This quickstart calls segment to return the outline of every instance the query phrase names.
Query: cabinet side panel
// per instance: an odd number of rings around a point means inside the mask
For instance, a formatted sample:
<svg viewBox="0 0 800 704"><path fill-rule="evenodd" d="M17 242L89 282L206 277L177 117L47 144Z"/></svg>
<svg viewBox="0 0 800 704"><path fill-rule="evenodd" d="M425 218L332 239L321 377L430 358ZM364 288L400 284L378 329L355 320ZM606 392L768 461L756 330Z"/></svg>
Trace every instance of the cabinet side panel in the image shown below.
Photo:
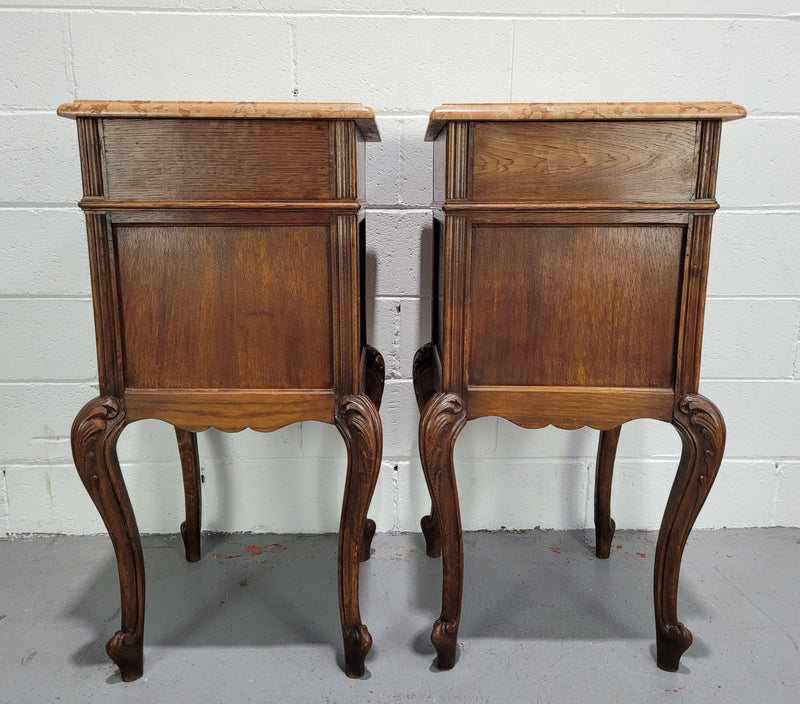
<svg viewBox="0 0 800 704"><path fill-rule="evenodd" d="M247 200L251 201L328 199L332 196L328 122L322 121L289 120L283 121L239 120L125 119L104 119L107 186L107 197L113 200L156 201L167 200Z"/></svg>
<svg viewBox="0 0 800 704"><path fill-rule="evenodd" d="M173 389L178 388L279 389L332 388L331 348L332 336L330 237L328 226L253 226L119 225L114 228L127 388Z"/></svg>
<svg viewBox="0 0 800 704"><path fill-rule="evenodd" d="M674 384L676 346L685 235L685 226L612 226L534 227L476 227L473 232L470 277L468 378L471 385L583 386L669 388Z"/></svg>

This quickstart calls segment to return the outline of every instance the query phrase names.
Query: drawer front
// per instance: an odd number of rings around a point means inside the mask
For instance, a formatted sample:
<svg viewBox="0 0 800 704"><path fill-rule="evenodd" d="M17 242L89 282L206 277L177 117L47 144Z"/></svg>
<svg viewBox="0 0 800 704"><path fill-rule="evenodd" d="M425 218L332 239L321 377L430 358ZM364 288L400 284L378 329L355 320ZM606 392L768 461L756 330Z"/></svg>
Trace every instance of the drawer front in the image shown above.
<svg viewBox="0 0 800 704"><path fill-rule="evenodd" d="M114 227L125 380L126 388L159 389L321 389L333 387L330 228L326 226L192 225L126 225Z"/></svg>
<svg viewBox="0 0 800 704"><path fill-rule="evenodd" d="M177 200L219 201L326 200L332 197L331 178L329 125L326 121L303 120L207 120L114 118L102 120L105 168L105 194L112 200L154 201Z"/></svg>
<svg viewBox="0 0 800 704"><path fill-rule="evenodd" d="M474 122L471 195L474 201L503 202L527 201L550 202L594 201L603 202L680 202L690 200L694 197L698 124L691 121L597 122Z"/></svg>

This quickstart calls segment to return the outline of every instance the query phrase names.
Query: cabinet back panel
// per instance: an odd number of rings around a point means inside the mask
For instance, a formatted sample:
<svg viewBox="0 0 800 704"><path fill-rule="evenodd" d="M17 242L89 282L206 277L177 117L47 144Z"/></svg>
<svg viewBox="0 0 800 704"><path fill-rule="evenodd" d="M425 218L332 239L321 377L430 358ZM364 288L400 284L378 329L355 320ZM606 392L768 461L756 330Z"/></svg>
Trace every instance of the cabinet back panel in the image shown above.
<svg viewBox="0 0 800 704"><path fill-rule="evenodd" d="M170 226L120 225L114 228L125 365L125 380L127 388L243 388L266 389L332 388L331 348L332 338L330 231L327 226Z"/></svg>
<svg viewBox="0 0 800 704"><path fill-rule="evenodd" d="M108 119L103 121L105 152L106 196L113 200L155 201L166 200L243 200L247 201L327 199L331 197L329 139L329 124L324 121L302 120L256 120Z"/></svg>
<svg viewBox="0 0 800 704"><path fill-rule="evenodd" d="M472 200L493 202L530 201L558 202L571 201L687 201L693 197L695 185L696 123L689 121L644 121L640 122L526 122L518 123L496 122L479 122L474 125L473 148Z"/></svg>
<svg viewBox="0 0 800 704"><path fill-rule="evenodd" d="M471 385L592 386L665 388L673 387L685 233L684 226L618 226L526 227L477 227L473 230L469 281L468 378Z"/></svg>

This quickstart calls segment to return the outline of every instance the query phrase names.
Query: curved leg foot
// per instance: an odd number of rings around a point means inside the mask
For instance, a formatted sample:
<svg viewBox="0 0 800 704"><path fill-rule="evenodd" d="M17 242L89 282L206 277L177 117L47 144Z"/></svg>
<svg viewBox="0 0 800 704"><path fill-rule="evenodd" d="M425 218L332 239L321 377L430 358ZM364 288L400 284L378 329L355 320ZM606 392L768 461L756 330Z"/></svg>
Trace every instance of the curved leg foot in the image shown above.
<svg viewBox="0 0 800 704"><path fill-rule="evenodd" d="M348 677L361 677L364 673L364 661L373 641L367 629L361 622L359 607L359 558L362 554L368 525L367 513L372 495L377 481L382 451L382 427L376 406L366 395L350 396L342 398L336 410L335 423L347 445L348 465L339 535L338 576L340 613L345 655L345 671Z"/></svg>
<svg viewBox="0 0 800 704"><path fill-rule="evenodd" d="M678 622L657 629L656 635L657 653L657 665L660 669L671 672L679 670L680 659L683 653L691 646L693 639L692 633L682 623Z"/></svg>
<svg viewBox="0 0 800 704"><path fill-rule="evenodd" d="M439 670L448 670L453 668L455 664L457 645L457 637L459 622L454 622L444 621L440 618L435 622L431 635L431 641L437 653L437 658L436 665Z"/></svg>
<svg viewBox="0 0 800 704"><path fill-rule="evenodd" d="M610 502L614 464L621 425L606 431L601 431L596 462L596 471L594 505L594 512L596 543L596 554L598 558L607 559L610 554L611 544L615 530L615 523L610 514Z"/></svg>
<svg viewBox="0 0 800 704"><path fill-rule="evenodd" d="M196 433L190 432L176 427L175 431L179 449L182 471L184 488L186 519L181 523L180 530L184 544L186 559L191 562L199 561L201 557L200 541L201 537L201 477Z"/></svg>
<svg viewBox="0 0 800 704"><path fill-rule="evenodd" d="M119 465L116 452L117 440L126 423L125 409L115 397L97 397L83 407L73 423L71 437L73 456L80 478L100 513L114 546L120 582L121 606L121 628L108 642L106 650L110 658L119 666L123 680L131 681L141 677L143 669L143 641L145 586L142 550L138 529Z"/></svg>
<svg viewBox="0 0 800 704"><path fill-rule="evenodd" d="M356 679L362 677L365 672L365 659L372 646L372 638L366 626L362 624L352 629L343 633L345 656L345 673L348 677Z"/></svg>
<svg viewBox="0 0 800 704"><path fill-rule="evenodd" d="M454 393L435 394L426 405L420 421L419 442L423 470L433 502L433 515L438 516L443 570L442 607L440 617L434 626L431 639L437 653L437 666L441 669L449 669L455 664L456 642L460 618L463 578L463 547L458 499L453 462L453 449L457 438L466 423L466 409L460 396Z"/></svg>
<svg viewBox="0 0 800 704"><path fill-rule="evenodd" d="M363 355L363 361L364 367L362 376L364 392L370 399L378 410L379 410L384 389L385 371L384 361L382 356L373 346L365 345Z"/></svg>
<svg viewBox="0 0 800 704"><path fill-rule="evenodd" d="M137 638L131 633L117 631L106 644L106 651L111 660L119 667L122 680L127 682L134 681L143 675L143 641L141 637Z"/></svg>
<svg viewBox="0 0 800 704"><path fill-rule="evenodd" d="M654 576L654 602L658 667L670 671L677 671L682 653L692 644L692 634L677 618L677 593L682 554L691 529L716 477L723 455L726 431L722 415L715 405L703 396L691 394L678 399L673 412L673 424L681 436L683 448L680 462L661 525L656 550Z"/></svg>

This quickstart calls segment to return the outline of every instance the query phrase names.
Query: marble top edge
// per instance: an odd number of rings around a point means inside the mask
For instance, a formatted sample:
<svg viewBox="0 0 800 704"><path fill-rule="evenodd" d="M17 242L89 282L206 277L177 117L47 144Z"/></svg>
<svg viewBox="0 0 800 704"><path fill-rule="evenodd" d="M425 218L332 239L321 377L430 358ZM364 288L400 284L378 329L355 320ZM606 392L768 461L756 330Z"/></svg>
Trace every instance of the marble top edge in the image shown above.
<svg viewBox="0 0 800 704"><path fill-rule="evenodd" d="M714 119L731 120L745 117L747 113L743 107L729 102L618 102L596 103L523 103L463 104L449 103L441 105L431 112L427 139L432 139L441 128L442 123L455 120L462 121L541 121L548 120L559 121L622 120L675 120Z"/></svg>
<svg viewBox="0 0 800 704"><path fill-rule="evenodd" d="M359 103L290 103L268 102L160 101L116 101L80 100L63 104L57 110L58 115L71 118L84 117L120 117L254 119L339 119L374 120L374 110Z"/></svg>

